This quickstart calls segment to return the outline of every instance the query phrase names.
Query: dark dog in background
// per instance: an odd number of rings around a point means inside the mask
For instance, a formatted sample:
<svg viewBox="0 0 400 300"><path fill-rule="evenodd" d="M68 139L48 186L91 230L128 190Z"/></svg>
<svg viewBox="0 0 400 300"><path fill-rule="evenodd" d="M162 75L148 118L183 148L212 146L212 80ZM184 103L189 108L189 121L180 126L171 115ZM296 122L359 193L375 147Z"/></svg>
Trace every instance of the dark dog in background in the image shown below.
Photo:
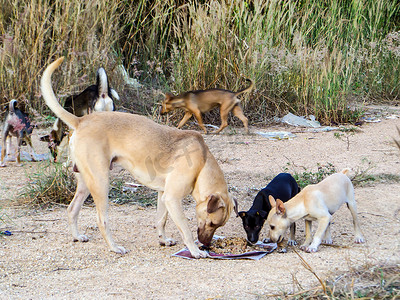
<svg viewBox="0 0 400 300"><path fill-rule="evenodd" d="M111 111L115 110L114 104L113 100L119 100L119 95L114 89L110 88L106 72L105 72L104 68L99 68L96 76L97 80L95 85L91 85L78 95L73 95L68 97L65 102L64 107L67 111L79 117L92 113L94 111ZM48 142L48 147L55 162L57 162L67 145L69 139L63 141L64 137L68 137L68 127L60 119L56 119L52 130L49 135L41 137L40 140Z"/></svg>
<svg viewBox="0 0 400 300"><path fill-rule="evenodd" d="M269 213L272 208L268 199L271 194L275 198L281 199L284 202L288 201L297 194L300 190L296 181L289 173L280 173L264 188L258 192L251 207L247 212L243 211L239 212L239 215L243 221L243 225L247 235L247 241L254 245L258 241L260 232ZM294 241L295 237L295 224L294 222L290 228L291 235L288 244L293 246L296 242Z"/></svg>
<svg viewBox="0 0 400 300"><path fill-rule="evenodd" d="M33 147L32 148L31 135L33 130L33 126L30 121L28 115L16 107L17 101L14 99L9 102L9 108L4 122L2 134L2 143L0 167L6 167L5 161L6 157L9 153L11 146L11 139L14 135L17 139L17 158L16 156L17 165L20 166L21 165L20 156L20 150L22 145L28 144L30 147L32 160L35 161L35 153ZM6 141L8 140L8 146Z"/></svg>

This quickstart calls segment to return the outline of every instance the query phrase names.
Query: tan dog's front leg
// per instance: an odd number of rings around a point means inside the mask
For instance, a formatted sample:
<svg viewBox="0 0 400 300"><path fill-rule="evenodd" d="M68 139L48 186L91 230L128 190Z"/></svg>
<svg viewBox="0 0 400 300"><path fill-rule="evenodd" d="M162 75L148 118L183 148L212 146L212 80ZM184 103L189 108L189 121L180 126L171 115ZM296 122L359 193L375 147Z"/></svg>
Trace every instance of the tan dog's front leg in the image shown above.
<svg viewBox="0 0 400 300"><path fill-rule="evenodd" d="M304 243L300 246L301 249L305 251L308 245L310 245L310 244L312 240L311 229L312 225L312 221L308 220L305 220L305 239Z"/></svg>
<svg viewBox="0 0 400 300"><path fill-rule="evenodd" d="M193 111L193 113L199 124L199 125L203 130L206 135L207 133L207 131L203 123L200 110L195 110L197 111Z"/></svg>
<svg viewBox="0 0 400 300"><path fill-rule="evenodd" d="M178 128L178 129L183 127L185 124L190 118L193 114L189 111L186 111L185 115L184 116L180 122L177 128Z"/></svg>
<svg viewBox="0 0 400 300"><path fill-rule="evenodd" d="M164 192L164 194L161 201L163 201L166 207L171 218L178 228L182 236L184 243L187 247L191 254L195 258L203 258L208 256L207 252L201 251L195 243L191 232L186 219L183 212L181 204L181 197L175 197Z"/></svg>
<svg viewBox="0 0 400 300"><path fill-rule="evenodd" d="M321 244L322 238L325 233L327 228L329 225L331 217L330 215L326 216L325 216L318 219L318 227L314 235L314 237L312 243L307 247L305 251L308 252L315 252L317 251L320 244Z"/></svg>
<svg viewBox="0 0 400 300"><path fill-rule="evenodd" d="M158 195L157 207L156 224L157 232L159 237L159 241L160 245L167 246L172 246L176 244L176 241L170 238L167 238L165 232L165 227L167 219L168 213L164 201L162 201L163 192L159 192Z"/></svg>

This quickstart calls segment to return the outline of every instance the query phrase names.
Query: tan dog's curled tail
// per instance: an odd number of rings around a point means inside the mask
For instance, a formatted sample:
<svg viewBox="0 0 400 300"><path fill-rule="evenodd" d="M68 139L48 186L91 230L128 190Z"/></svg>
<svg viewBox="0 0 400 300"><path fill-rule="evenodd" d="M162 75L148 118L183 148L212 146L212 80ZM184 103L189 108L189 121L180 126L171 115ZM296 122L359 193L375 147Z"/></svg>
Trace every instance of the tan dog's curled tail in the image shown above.
<svg viewBox="0 0 400 300"><path fill-rule="evenodd" d="M348 176L349 178L349 173L350 169L349 168L345 168L339 173L342 173Z"/></svg>
<svg viewBox="0 0 400 300"><path fill-rule="evenodd" d="M49 65L45 70L42 76L41 81L41 91L44 99L47 105L56 115L59 118L71 128L76 129L79 123L79 118L65 110L59 103L56 97L52 88L51 77L53 73L59 66L63 61L65 57L61 57Z"/></svg>
<svg viewBox="0 0 400 300"><path fill-rule="evenodd" d="M254 84L252 80L248 79L245 80L250 82L250 85L246 88L243 89L236 92L235 91L235 96L237 96L241 94L251 90L254 86Z"/></svg>

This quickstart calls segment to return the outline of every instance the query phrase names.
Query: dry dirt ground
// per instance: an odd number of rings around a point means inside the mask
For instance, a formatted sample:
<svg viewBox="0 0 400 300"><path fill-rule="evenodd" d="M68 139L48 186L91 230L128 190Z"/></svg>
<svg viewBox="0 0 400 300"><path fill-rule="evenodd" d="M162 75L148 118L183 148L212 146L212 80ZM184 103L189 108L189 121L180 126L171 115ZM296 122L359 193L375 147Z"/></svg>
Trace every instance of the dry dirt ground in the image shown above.
<svg viewBox="0 0 400 300"><path fill-rule="evenodd" d="M121 205L111 204L109 209L112 234L117 242L130 251L125 255L116 255L108 250L97 228L94 206L85 206L81 212L79 226L91 239L86 243L73 243L68 231L65 207L59 206L44 210L36 210L25 207L13 207L11 199L19 188L27 181L26 175L36 170L38 163L26 162L23 167L16 167L14 163L0 169L0 212L5 223L0 223L0 230L10 230L13 236L0 236L0 299L91 299L257 299L284 292L295 293L302 289L307 290L319 285L317 278L302 266L301 260L292 247L286 254L274 252L257 261L243 260L215 260L211 259L189 260L170 256L184 246L176 226L169 219L167 231L179 243L172 247L159 247L154 224L156 208L125 204ZM272 177L288 168L290 172L316 171L318 164L332 163L338 171L349 166L353 175L358 171L374 166L368 173L373 175L384 174L400 175L400 152L393 143L393 138L398 136L396 126L400 126L400 119L386 119L382 117L379 123L364 123L355 135L349 136L349 143L334 136L334 132L311 133L303 129L282 125L263 128L251 128L251 132L284 130L295 132L297 136L290 140L272 141L258 135L243 135L240 128L227 130L219 136L211 135L203 136L223 170L232 194L238 200L241 211L250 207L257 190L265 186ZM353 243L353 231L350 213L344 205L333 217L332 232L334 243L340 247L321 246L317 253L304 253L295 247L320 279L334 279L351 270L376 265L400 265L400 183L390 180L355 188L355 192L362 229L367 242L360 245ZM217 230L216 234L226 236L245 236L240 219L232 215L227 224ZM193 201L184 201L184 209L194 234L196 233ZM296 238L300 244L304 239L304 223L299 220ZM37 152L44 153L47 148L38 141L36 132L34 138ZM385 115L400 114L400 110L393 110ZM262 236L268 235L264 229Z"/></svg>

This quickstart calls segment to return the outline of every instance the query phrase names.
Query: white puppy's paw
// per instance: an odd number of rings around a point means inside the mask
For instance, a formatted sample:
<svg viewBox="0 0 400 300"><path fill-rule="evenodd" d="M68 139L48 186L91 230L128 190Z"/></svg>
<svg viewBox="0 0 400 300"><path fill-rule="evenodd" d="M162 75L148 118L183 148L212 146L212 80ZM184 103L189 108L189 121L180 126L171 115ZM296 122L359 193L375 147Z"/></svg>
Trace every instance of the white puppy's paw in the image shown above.
<svg viewBox="0 0 400 300"><path fill-rule="evenodd" d="M177 242L174 239L168 238L164 239L163 239L159 241L159 244L163 246L172 246L176 245Z"/></svg>
<svg viewBox="0 0 400 300"><path fill-rule="evenodd" d="M74 237L73 241L76 242L88 242L89 238L85 235L79 235L76 237Z"/></svg>
<svg viewBox="0 0 400 300"><path fill-rule="evenodd" d="M127 253L127 251L124 247L120 246L115 246L110 250L118 254L121 254L122 255Z"/></svg>
<svg viewBox="0 0 400 300"><path fill-rule="evenodd" d="M331 239L326 239L321 241L323 242L321 243L332 245L333 244L333 240Z"/></svg>
<svg viewBox="0 0 400 300"><path fill-rule="evenodd" d="M288 245L292 246L297 245L297 242L294 240L288 239L287 245Z"/></svg>
<svg viewBox="0 0 400 300"><path fill-rule="evenodd" d="M362 237L356 237L355 242L355 243L360 244L361 243L365 243L365 239Z"/></svg>
<svg viewBox="0 0 400 300"><path fill-rule="evenodd" d="M311 246L306 247L305 250L306 252L311 253L317 252L317 249L319 248L315 247L314 247L310 245Z"/></svg>

